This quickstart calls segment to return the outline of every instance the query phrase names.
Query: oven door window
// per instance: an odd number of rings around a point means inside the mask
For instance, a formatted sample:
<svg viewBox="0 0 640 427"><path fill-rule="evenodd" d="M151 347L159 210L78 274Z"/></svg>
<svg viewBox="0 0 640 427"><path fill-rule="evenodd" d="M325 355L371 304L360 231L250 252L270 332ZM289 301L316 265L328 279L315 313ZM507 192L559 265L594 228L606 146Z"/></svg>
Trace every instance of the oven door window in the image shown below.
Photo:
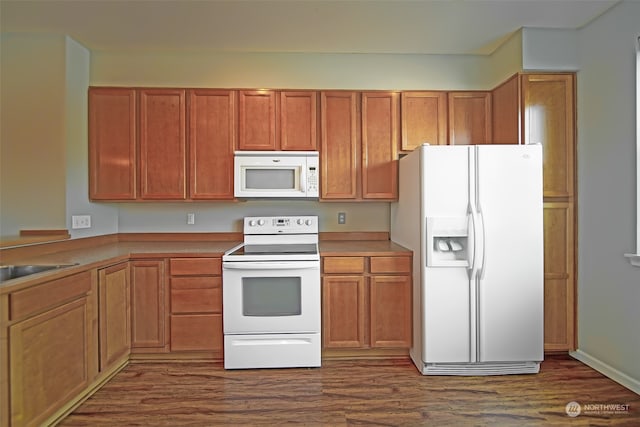
<svg viewBox="0 0 640 427"><path fill-rule="evenodd" d="M280 190L298 190L297 176L298 174L298 168L293 167L289 168L245 168L245 190L269 190L273 189Z"/></svg>
<svg viewBox="0 0 640 427"><path fill-rule="evenodd" d="M244 316L276 317L287 316L300 316L302 309L301 286L301 277L244 277L242 280L242 303Z"/></svg>

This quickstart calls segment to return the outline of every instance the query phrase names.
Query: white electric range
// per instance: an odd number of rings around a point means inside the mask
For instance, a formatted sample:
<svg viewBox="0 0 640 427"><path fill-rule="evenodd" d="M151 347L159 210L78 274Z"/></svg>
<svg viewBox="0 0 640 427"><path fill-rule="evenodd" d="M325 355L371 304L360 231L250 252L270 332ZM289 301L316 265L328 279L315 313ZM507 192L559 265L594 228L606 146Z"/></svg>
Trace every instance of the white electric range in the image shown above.
<svg viewBox="0 0 640 427"><path fill-rule="evenodd" d="M318 216L279 216L275 217L244 217L244 242L223 255L223 314L224 336L224 367L228 369L302 367L316 367L321 365L321 316L320 257L318 249Z"/></svg>

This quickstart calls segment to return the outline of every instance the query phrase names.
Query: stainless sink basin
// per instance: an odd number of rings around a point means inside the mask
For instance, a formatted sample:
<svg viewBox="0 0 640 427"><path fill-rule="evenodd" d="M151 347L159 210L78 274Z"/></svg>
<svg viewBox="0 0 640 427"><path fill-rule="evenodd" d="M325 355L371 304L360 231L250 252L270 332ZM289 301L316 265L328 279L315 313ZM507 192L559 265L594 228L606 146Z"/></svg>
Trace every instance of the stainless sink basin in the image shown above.
<svg viewBox="0 0 640 427"><path fill-rule="evenodd" d="M0 281L5 281L47 271L59 269L73 266L78 264L57 264L53 265L49 264L50 265L10 265L0 266Z"/></svg>

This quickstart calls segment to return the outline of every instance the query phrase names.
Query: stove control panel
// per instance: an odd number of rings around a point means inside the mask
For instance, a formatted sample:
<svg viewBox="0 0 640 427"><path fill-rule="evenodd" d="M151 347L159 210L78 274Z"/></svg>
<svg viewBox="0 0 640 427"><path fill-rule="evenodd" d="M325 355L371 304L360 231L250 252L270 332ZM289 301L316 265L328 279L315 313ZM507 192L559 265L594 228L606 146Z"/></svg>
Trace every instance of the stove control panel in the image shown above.
<svg viewBox="0 0 640 427"><path fill-rule="evenodd" d="M318 216L278 216L276 217L244 217L244 234L318 234Z"/></svg>

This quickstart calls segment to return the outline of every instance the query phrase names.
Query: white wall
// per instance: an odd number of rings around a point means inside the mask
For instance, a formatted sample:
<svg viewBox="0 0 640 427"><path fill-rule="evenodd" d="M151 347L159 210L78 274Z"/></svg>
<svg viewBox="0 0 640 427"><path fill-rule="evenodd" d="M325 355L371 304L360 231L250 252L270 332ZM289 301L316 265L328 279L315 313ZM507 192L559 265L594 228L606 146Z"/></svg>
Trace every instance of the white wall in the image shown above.
<svg viewBox="0 0 640 427"><path fill-rule="evenodd" d="M21 229L65 229L65 223L65 99L65 36L2 34L0 50L1 54L0 117L1 128L0 141L0 234L4 236L16 236Z"/></svg>
<svg viewBox="0 0 640 427"><path fill-rule="evenodd" d="M141 54L126 52L93 52L91 66L91 85L204 87L231 88L365 89L382 89L393 90L416 89L451 90L463 89L486 89L478 68L484 68L488 57L478 56L448 55L341 54L281 53L228 53L200 51L173 52L163 52L151 54Z"/></svg>
<svg viewBox="0 0 640 427"><path fill-rule="evenodd" d="M117 208L102 204L93 204L88 202L87 93L89 78L90 52L71 38L57 35L29 34L2 34L1 65L1 120L0 235L5 236L16 236L21 229L69 229L73 238L117 232ZM71 230L71 214L91 214L94 225L90 230Z"/></svg>
<svg viewBox="0 0 640 427"><path fill-rule="evenodd" d="M579 67L577 44L578 40L578 35L577 31L569 29L556 29L522 28L522 69L527 70L576 71Z"/></svg>
<svg viewBox="0 0 640 427"><path fill-rule="evenodd" d="M109 204L91 203L88 198L88 125L87 91L89 84L90 58L90 51L71 38L66 37L66 74L65 87L66 101L65 105L66 135L65 151L66 155L66 227L70 232L72 238L92 236L105 234L116 233L118 229L118 208ZM71 215L84 215L89 213L92 218L92 227L88 229L71 229Z"/></svg>
<svg viewBox="0 0 640 427"><path fill-rule="evenodd" d="M635 240L635 167L635 136L636 122L635 99L635 42L640 32L640 2L626 0L622 2L578 32L580 70L578 74L578 213L579 217L578 282L578 327L579 357L640 392L640 309L640 269L632 267L623 257L624 252L634 252Z"/></svg>

